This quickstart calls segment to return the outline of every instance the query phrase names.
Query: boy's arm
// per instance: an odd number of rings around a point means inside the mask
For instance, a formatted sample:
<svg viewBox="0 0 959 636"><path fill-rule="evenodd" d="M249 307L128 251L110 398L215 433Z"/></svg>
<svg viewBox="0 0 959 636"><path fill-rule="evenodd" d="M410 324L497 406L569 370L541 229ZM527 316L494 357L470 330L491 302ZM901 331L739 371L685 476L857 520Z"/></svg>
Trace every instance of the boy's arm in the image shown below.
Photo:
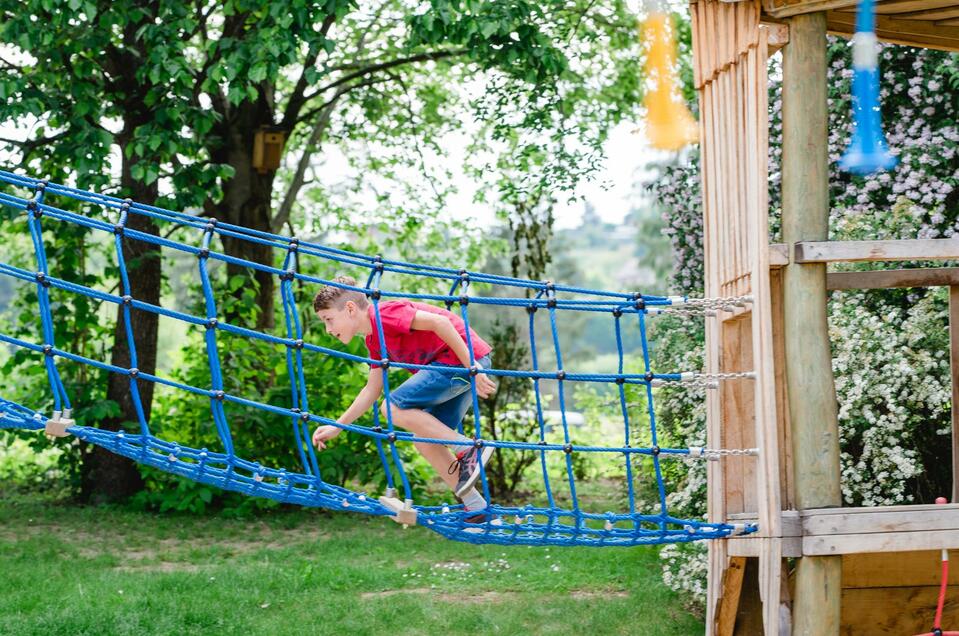
<svg viewBox="0 0 959 636"><path fill-rule="evenodd" d="M465 342L449 319L445 316L423 311L417 311L411 323L411 329L431 331L447 344L460 361L463 366L468 368L470 364L469 357L469 350ZM496 386L490 377L481 373L476 376L476 389L479 396L483 398L490 397L496 390Z"/></svg>
<svg viewBox="0 0 959 636"><path fill-rule="evenodd" d="M468 348L464 340L460 335L453 324L446 316L418 310L411 323L411 329L415 330L432 331L447 344L460 361L463 366L468 368L470 365Z"/></svg>
<svg viewBox="0 0 959 636"><path fill-rule="evenodd" d="M361 390L354 399L350 406L336 421L341 424L351 424L371 408L376 400L382 392L383 388L382 369L378 368L370 368L366 385Z"/></svg>
<svg viewBox="0 0 959 636"><path fill-rule="evenodd" d="M336 421L340 424L351 424L370 408L383 391L382 369L376 368L370 368L367 382L344 413ZM343 430L333 425L323 425L316 429L312 438L313 443L320 451L326 448L325 442L337 436Z"/></svg>

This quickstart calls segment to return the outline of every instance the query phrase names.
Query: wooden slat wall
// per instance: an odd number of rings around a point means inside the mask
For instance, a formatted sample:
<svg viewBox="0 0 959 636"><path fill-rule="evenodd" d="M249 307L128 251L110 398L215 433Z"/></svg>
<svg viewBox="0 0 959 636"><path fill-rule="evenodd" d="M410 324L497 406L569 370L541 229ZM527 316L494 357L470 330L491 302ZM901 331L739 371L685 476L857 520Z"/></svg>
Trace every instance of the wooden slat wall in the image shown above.
<svg viewBox="0 0 959 636"><path fill-rule="evenodd" d="M693 25L694 77L700 100L701 178L703 199L706 296L754 296L752 308L707 321L707 372L755 370L759 380L743 384L729 383L707 397L708 445L721 448L759 447L761 456L712 462L708 468L709 520L721 522L732 512L757 512L764 541L759 565L760 595L769 601L762 606L766 634L778 633L781 566L781 492L779 462L780 431L777 426L776 389L768 256L767 181L768 113L767 32L760 25L760 1L730 2L699 0L690 4ZM707 628L709 634L716 630L716 608L729 558L723 541L711 542Z"/></svg>

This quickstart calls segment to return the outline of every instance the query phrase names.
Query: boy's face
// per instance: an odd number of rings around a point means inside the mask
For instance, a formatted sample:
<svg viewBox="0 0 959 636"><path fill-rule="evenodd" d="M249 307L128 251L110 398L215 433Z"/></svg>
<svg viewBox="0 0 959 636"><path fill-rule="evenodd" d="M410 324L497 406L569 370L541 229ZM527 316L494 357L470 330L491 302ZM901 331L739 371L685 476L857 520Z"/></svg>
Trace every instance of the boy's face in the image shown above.
<svg viewBox="0 0 959 636"><path fill-rule="evenodd" d="M358 307L351 301L347 301L341 309L334 307L318 311L317 315L324 323L327 333L335 337L346 345L359 333L363 317Z"/></svg>

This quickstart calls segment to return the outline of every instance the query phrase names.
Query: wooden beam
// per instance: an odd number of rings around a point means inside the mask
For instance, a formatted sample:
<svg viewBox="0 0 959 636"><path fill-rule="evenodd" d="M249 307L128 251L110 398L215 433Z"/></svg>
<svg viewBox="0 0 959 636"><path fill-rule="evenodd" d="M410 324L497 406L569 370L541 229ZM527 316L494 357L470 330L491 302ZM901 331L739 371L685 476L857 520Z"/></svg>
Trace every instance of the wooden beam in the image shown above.
<svg viewBox="0 0 959 636"><path fill-rule="evenodd" d="M950 530L920 531L896 533L876 533L829 535L802 537L802 552L804 557L801 561L806 561L809 556L828 556L860 553L883 552L894 552L939 549L953 549L959 546L959 529Z"/></svg>
<svg viewBox="0 0 959 636"><path fill-rule="evenodd" d="M716 610L715 632L716 636L732 636L735 625L746 564L746 557L732 557L723 575L722 591L718 601L718 606Z"/></svg>
<svg viewBox="0 0 959 636"><path fill-rule="evenodd" d="M733 537L723 540L727 545L727 552L730 557L759 557L762 551L762 538L751 535L747 535L739 537ZM781 539L782 545L782 557L794 558L803 556L802 547L802 537L784 537Z"/></svg>
<svg viewBox="0 0 959 636"><path fill-rule="evenodd" d="M767 55L771 56L785 46L789 40L789 34L788 25L782 23L762 22L760 27L768 31L767 42Z"/></svg>
<svg viewBox="0 0 959 636"><path fill-rule="evenodd" d="M841 505L837 409L826 313L826 265L793 263L783 268L786 368L797 506L804 508ZM827 131L826 14L814 13L789 19L790 40L783 50L782 111L783 132L782 151L782 234L786 245L800 241L821 241L827 238L829 209L829 171L827 151ZM799 634L839 634L840 604L841 558L800 558L796 568L792 632Z"/></svg>
<svg viewBox="0 0 959 636"><path fill-rule="evenodd" d="M876 6L876 11L877 15L885 15L906 13L928 9L935 9L952 6L956 4L956 0L885 0L879 2ZM855 13L855 6L850 6L842 11L849 11Z"/></svg>
<svg viewBox="0 0 959 636"><path fill-rule="evenodd" d="M784 295L786 370L790 407L797 504L801 508L840 505L837 408L826 314L825 261L805 261L795 258L784 270ZM785 244L820 245L828 230L828 185L826 89L825 16L821 13L794 17L790 21L790 43L784 48L783 71L782 231Z"/></svg>
<svg viewBox="0 0 959 636"><path fill-rule="evenodd" d="M950 345L951 392L952 398L951 408L952 456L952 473L953 477L951 499L952 503L959 503L959 285L953 284L949 289L949 323Z"/></svg>
<svg viewBox="0 0 959 636"><path fill-rule="evenodd" d="M959 549L959 504L925 504L862 508L820 508L783 512L783 557L800 557L877 552L893 552L938 549ZM763 539L750 535L725 539L730 556L755 556L760 552ZM730 514L730 521L750 523L757 520L755 513Z"/></svg>
<svg viewBox="0 0 959 636"><path fill-rule="evenodd" d="M852 241L797 241L794 247L794 262L807 264L816 263L882 261L945 260L959 259L959 239L913 239L907 240Z"/></svg>
<svg viewBox="0 0 959 636"><path fill-rule="evenodd" d="M950 286L959 285L959 266L948 268L925 268L845 272L832 272L827 274L827 290L833 291L842 290L877 289Z"/></svg>
<svg viewBox="0 0 959 636"><path fill-rule="evenodd" d="M789 259L788 246L782 243L769 244L769 263L771 268L777 268L785 266L789 264Z"/></svg>
<svg viewBox="0 0 959 636"><path fill-rule="evenodd" d="M895 16L876 16L876 34L878 39L889 43L951 51L959 51L959 27L951 20L933 21L900 19ZM842 11L829 11L827 21L827 29L830 34L849 37L855 32L855 14Z"/></svg>
<svg viewBox="0 0 959 636"><path fill-rule="evenodd" d="M926 505L865 508L842 508L806 510L801 513L802 534L804 538L818 536L902 533L920 533L924 531L952 531L959 532L959 505Z"/></svg>
<svg viewBox="0 0 959 636"><path fill-rule="evenodd" d="M923 10L901 14L897 14L896 19L921 20L929 21L946 20L959 17L959 6L951 6L946 8L932 9L927 8Z"/></svg>
<svg viewBox="0 0 959 636"><path fill-rule="evenodd" d="M804 14L808 14L828 10L853 6L857 5L857 0L763 0L763 9L766 14L775 18L784 18Z"/></svg>

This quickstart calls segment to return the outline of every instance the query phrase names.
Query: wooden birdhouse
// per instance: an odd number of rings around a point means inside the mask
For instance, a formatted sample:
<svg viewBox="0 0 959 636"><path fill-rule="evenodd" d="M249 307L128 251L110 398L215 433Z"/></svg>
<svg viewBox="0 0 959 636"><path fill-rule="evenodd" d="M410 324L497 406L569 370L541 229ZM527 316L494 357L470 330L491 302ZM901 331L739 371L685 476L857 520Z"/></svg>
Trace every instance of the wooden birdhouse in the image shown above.
<svg viewBox="0 0 959 636"><path fill-rule="evenodd" d="M277 170L279 166L285 141L285 131L275 127L264 127L255 132L252 166L261 174Z"/></svg>

